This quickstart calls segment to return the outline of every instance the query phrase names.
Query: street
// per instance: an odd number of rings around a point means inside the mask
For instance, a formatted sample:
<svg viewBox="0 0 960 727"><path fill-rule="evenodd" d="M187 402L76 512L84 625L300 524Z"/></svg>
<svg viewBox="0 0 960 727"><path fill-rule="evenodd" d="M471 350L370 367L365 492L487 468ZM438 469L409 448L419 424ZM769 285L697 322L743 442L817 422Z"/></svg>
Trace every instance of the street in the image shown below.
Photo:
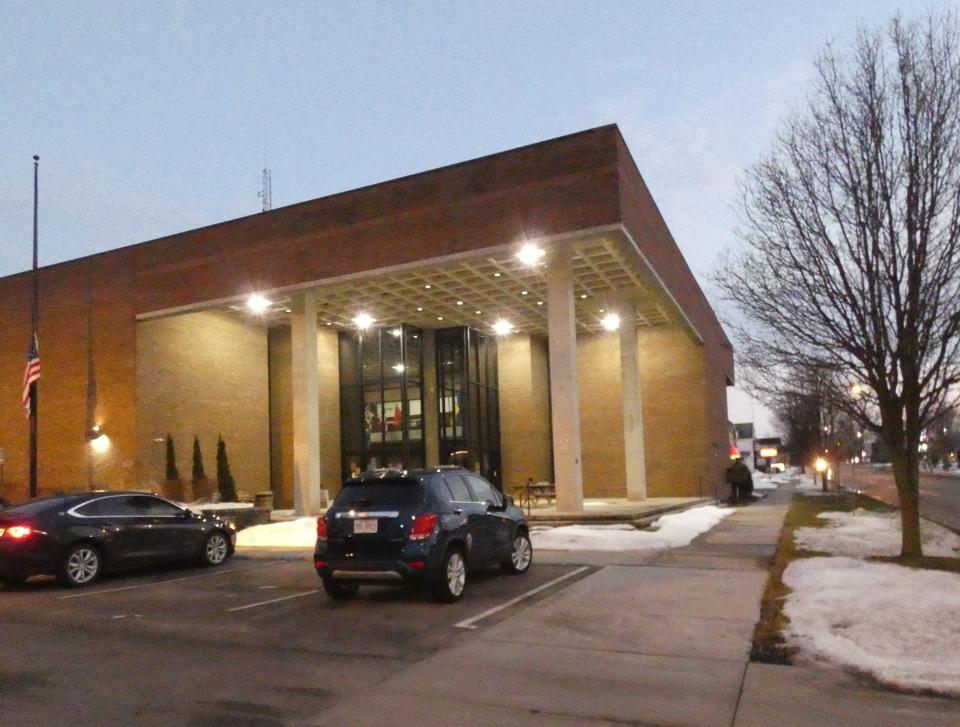
<svg viewBox="0 0 960 727"><path fill-rule="evenodd" d="M2 724L275 725L313 721L337 699L367 693L375 684L417 661L475 637L473 630L454 627L568 574L573 575L536 593L532 598L480 619L485 626L590 574L595 569L563 565L535 565L525 577L506 577L495 571L474 576L465 600L453 605L440 605L411 590L366 587L355 601L334 602L323 593L309 561L233 560L221 569L174 568L102 579L90 589L68 590L49 580L32 581L20 587L0 589L3 620L0 629Z"/></svg>
<svg viewBox="0 0 960 727"><path fill-rule="evenodd" d="M921 513L926 518L956 530L960 530L960 478L921 472L920 478L921 496ZM842 468L840 483L849 489L859 489L877 498L894 505L898 504L897 493L892 471L888 469L876 469L869 465L847 465Z"/></svg>

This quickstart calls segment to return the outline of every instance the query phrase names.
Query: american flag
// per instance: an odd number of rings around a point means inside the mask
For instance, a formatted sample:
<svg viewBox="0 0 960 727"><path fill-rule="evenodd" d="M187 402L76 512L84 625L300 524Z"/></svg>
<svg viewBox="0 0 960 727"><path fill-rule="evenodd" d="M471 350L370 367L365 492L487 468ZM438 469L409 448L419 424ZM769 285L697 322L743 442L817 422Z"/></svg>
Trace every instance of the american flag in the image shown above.
<svg viewBox="0 0 960 727"><path fill-rule="evenodd" d="M35 332L31 339L30 347L28 351L26 368L24 373L23 394L22 400L26 411L27 419L31 414L31 385L40 378L40 362L38 350L38 340Z"/></svg>

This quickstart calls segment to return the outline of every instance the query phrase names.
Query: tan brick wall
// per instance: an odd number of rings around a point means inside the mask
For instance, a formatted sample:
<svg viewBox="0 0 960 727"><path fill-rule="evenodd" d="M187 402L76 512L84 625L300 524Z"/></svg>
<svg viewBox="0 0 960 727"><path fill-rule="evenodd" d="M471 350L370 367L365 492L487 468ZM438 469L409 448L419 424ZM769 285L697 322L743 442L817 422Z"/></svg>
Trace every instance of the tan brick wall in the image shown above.
<svg viewBox="0 0 960 727"><path fill-rule="evenodd" d="M648 496L713 495L713 454L711 448L711 433L706 415L707 401L704 347L696 343L686 331L678 327L656 327L639 329L640 368L643 390L644 424Z"/></svg>
<svg viewBox="0 0 960 727"><path fill-rule="evenodd" d="M498 366L502 465L504 491L510 493L531 478L535 481L552 480L552 460L546 344L541 338L517 334L498 340Z"/></svg>
<svg viewBox="0 0 960 727"><path fill-rule="evenodd" d="M194 434L199 437L206 473L212 480L216 474L216 450L218 434L223 436L237 489L251 495L270 488L267 331L262 325L250 325L231 315L210 311L140 322L137 327L137 431L142 463L142 482L149 487L158 487L165 477L165 438L168 431L173 436L177 455L177 465L182 479L190 479Z"/></svg>
<svg viewBox="0 0 960 727"><path fill-rule="evenodd" d="M579 335L577 341L583 487L585 497L626 497L626 473L624 459L623 413L618 334L606 332L592 335Z"/></svg>
<svg viewBox="0 0 960 727"><path fill-rule="evenodd" d="M274 327L269 330L270 434L271 489L275 495L274 505L278 508L292 508L294 504L293 433L293 417L291 343L290 327Z"/></svg>
<svg viewBox="0 0 960 727"><path fill-rule="evenodd" d="M40 271L40 320L39 331L41 364L38 473L39 494L87 488L89 447L86 442L88 353L91 343L97 384L96 418L110 438L109 451L96 457L94 486L111 488L134 487L138 483L136 441L131 423L134 419L134 284L128 273L131 253L123 250ZM3 279L0 289L0 447L5 450L4 480L0 493L15 501L28 496L29 426L20 403L22 379L30 333L30 275L18 275ZM93 337L88 339L91 292L93 303Z"/></svg>
<svg viewBox="0 0 960 727"><path fill-rule="evenodd" d="M319 397L321 476L321 487L329 492L333 498L341 489L340 397L338 336L336 331L326 328L319 328L318 336Z"/></svg>

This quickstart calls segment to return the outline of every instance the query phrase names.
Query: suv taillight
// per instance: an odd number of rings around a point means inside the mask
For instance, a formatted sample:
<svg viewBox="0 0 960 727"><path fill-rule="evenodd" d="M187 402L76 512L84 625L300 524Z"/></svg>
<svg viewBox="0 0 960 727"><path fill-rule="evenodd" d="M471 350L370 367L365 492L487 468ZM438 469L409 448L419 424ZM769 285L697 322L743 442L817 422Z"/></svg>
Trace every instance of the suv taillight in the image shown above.
<svg viewBox="0 0 960 727"><path fill-rule="evenodd" d="M433 513L423 513L416 517L410 531L409 540L422 540L428 538L433 532L436 526L438 519L438 515Z"/></svg>
<svg viewBox="0 0 960 727"><path fill-rule="evenodd" d="M321 541L326 542L328 538L327 527L325 516L320 516L317 520L317 539Z"/></svg>

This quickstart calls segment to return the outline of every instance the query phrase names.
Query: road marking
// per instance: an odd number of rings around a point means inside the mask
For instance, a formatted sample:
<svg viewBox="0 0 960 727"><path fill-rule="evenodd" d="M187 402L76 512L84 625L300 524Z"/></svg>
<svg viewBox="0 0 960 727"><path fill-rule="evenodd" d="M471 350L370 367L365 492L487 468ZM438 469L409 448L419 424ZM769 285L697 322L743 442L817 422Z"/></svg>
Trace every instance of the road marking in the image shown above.
<svg viewBox="0 0 960 727"><path fill-rule="evenodd" d="M286 596L230 608L225 610L225 612L236 612L285 601L314 594L319 593L319 589L315 589L308 591L294 594Z"/></svg>
<svg viewBox="0 0 960 727"><path fill-rule="evenodd" d="M153 582L144 584L138 584L94 591L89 591L56 597L60 600L67 600L79 598L83 598L103 594L151 587L181 582L198 578L218 576L263 567L271 563L260 564L227 570L219 570L207 573L203 573L179 578Z"/></svg>
<svg viewBox="0 0 960 727"><path fill-rule="evenodd" d="M535 588L500 605L487 610L479 614L454 625L456 628L471 629L475 629L477 622L497 613L513 606L563 581L573 577L590 569L590 566L583 566Z"/></svg>

